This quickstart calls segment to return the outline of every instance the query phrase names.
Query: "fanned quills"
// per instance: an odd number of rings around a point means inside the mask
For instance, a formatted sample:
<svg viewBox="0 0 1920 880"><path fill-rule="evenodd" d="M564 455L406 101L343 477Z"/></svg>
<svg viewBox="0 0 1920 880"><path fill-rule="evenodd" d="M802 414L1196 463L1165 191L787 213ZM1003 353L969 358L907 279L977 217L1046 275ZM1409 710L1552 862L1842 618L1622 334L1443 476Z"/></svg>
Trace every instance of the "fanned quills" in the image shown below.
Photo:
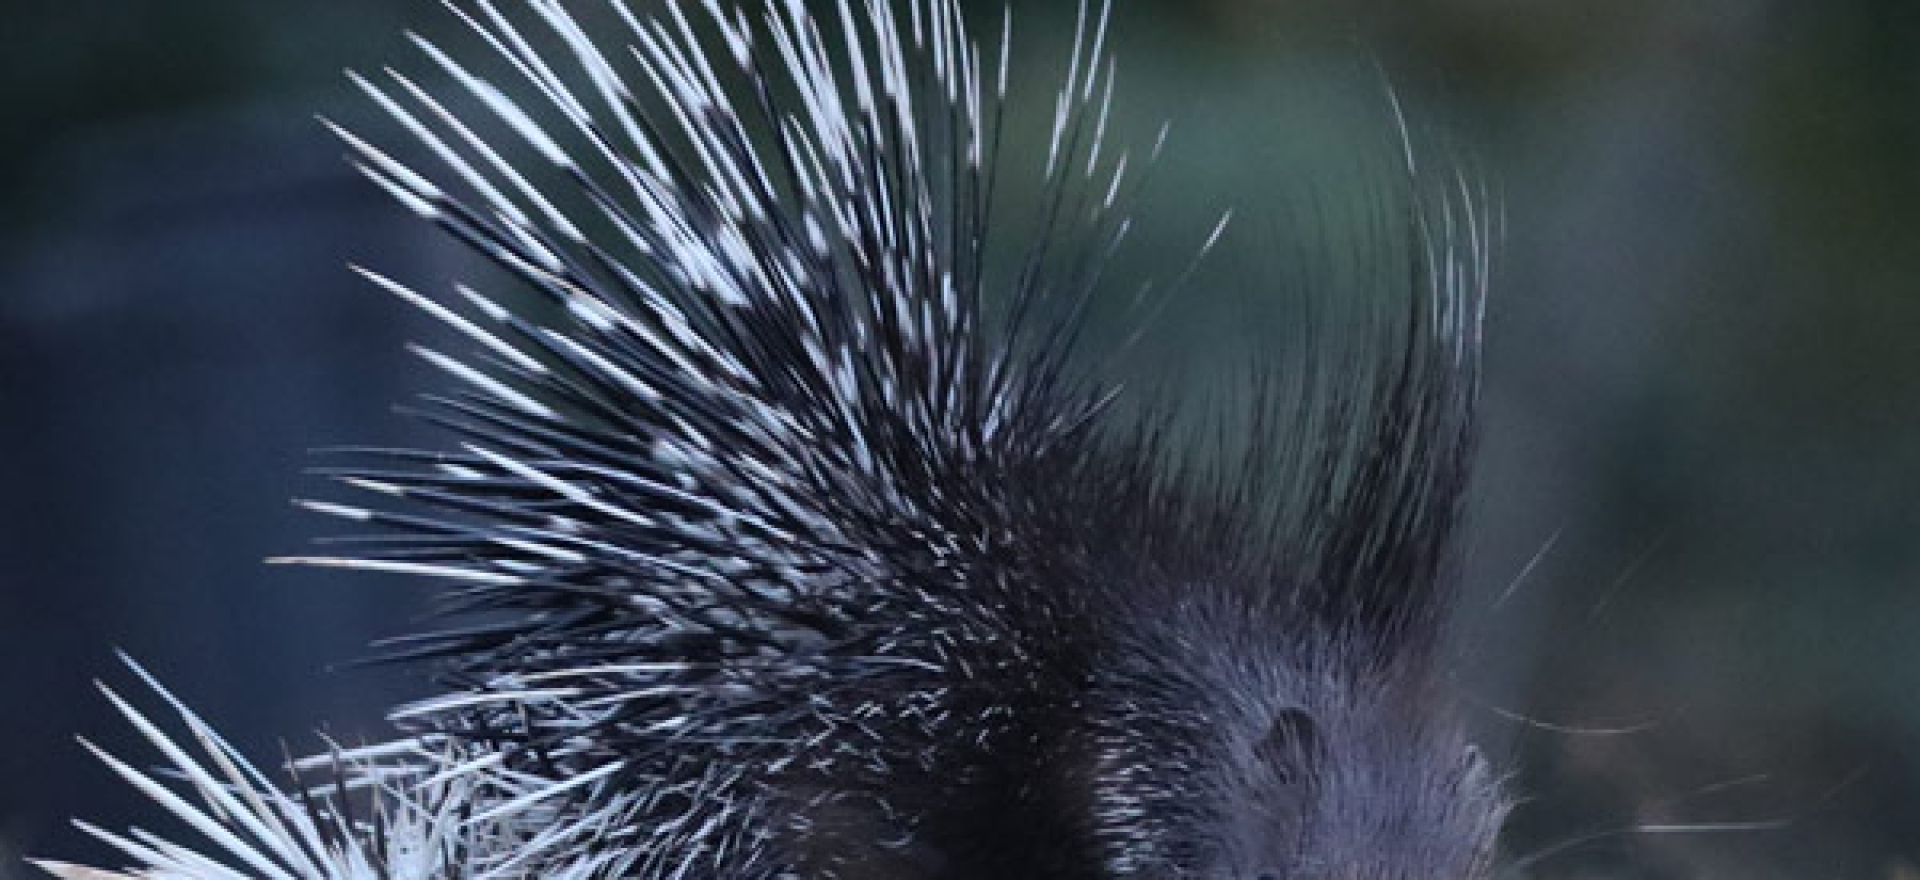
<svg viewBox="0 0 1920 880"><path fill-rule="evenodd" d="M506 13L485 0L449 4L505 78L488 81L454 53L416 37L434 86L398 72L352 79L413 141L337 131L365 176L504 270L472 285L366 277L457 330L458 353L420 349L456 386L426 406L450 440L437 451L357 450L337 472L355 498L307 504L375 532L355 555L294 561L402 574L441 583L448 627L387 643L395 658L432 664L444 693L396 710L396 742L313 761L278 789L175 702L199 758L114 697L185 781L182 787L110 762L211 842L198 853L145 833L93 832L139 866L118 874L43 863L64 878L922 878L1466 880L1488 876L1506 799L1460 727L1437 652L1453 599L1451 549L1471 452L1488 220L1458 176L1429 180L1408 153L1377 214L1386 246L1365 301L1303 360L1272 365L1222 460L1193 464L1159 412L1082 367L1073 345L1112 252L1123 245L1130 159L1105 142L1113 79L1105 9L1084 9L1044 156L999 158L1006 50L981 51L954 0L611 2L608 31L594 33L554 0ZM993 193L1010 185L1039 192L1040 217L999 218ZM1004 222L1032 224L1023 249L989 249Z"/></svg>

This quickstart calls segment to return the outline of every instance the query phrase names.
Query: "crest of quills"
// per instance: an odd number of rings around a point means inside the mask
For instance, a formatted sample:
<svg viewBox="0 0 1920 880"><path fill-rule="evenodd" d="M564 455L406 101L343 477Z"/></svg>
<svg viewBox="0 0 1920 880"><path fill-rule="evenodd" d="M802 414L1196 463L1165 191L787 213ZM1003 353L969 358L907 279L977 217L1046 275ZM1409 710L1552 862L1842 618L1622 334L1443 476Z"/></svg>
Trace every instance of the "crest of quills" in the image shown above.
<svg viewBox="0 0 1920 880"><path fill-rule="evenodd" d="M261 772L143 672L168 723L107 692L171 768L154 774L99 756L192 832L176 838L81 825L134 866L117 872L37 861L61 878L492 878L1278 878L1466 880L1488 876L1507 800L1462 731L1436 655L1452 600L1450 554L1471 452L1488 220L1459 174L1427 175L1409 148L1374 216L1387 253L1345 309L1354 319L1315 329L1307 356L1268 368L1222 460L1196 464L1171 437L1172 418L1084 370L1072 350L1110 254L1125 245L1127 197L1144 161L1105 142L1114 78L1105 8L1084 8L1043 155L1000 156L1010 23L994 22L985 52L954 0L612 2L593 34L557 1L457 0L448 9L472 33L458 51L416 37L420 72L351 78L395 123L377 134L334 129L367 179L504 270L487 283L361 275L457 331L458 354L419 348L458 388L429 403L447 441L438 451L367 450L342 471L342 500L308 504L378 536L358 555L290 561L397 573L443 584L448 624L399 642L395 658L431 664L445 693L395 710L395 740L299 764L290 779ZM994 192L1009 185L1037 193L1038 217L996 216ZM988 247L1001 223L1034 229L1004 255Z"/></svg>

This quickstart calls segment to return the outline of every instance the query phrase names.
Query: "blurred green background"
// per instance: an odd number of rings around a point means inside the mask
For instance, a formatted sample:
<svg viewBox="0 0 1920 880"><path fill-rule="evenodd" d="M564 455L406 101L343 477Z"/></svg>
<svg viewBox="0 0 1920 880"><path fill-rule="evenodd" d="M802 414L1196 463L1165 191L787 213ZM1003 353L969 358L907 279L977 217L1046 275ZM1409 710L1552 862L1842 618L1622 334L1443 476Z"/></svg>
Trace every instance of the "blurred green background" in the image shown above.
<svg viewBox="0 0 1920 880"><path fill-rule="evenodd" d="M1298 225L1288 209L1353 172L1344 155L1380 148L1378 62L1426 130L1497 188L1507 221L1489 323L1487 419L1460 641L1460 679L1495 754L1509 756L1523 802L1509 834L1514 877L1920 878L1920 5L1910 0L1380 0L1122 0L1114 25L1121 64L1118 138L1147 143L1163 119L1174 125L1128 259L1179 267L1223 208L1237 211L1235 228L1145 351L1203 350L1288 267L1266 234ZM125 646L262 757L323 724L348 740L375 732L379 709L423 687L396 671L327 671L419 608L407 585L262 568L260 557L300 550L327 525L291 511L285 498L318 491L305 449L333 443L419 439L388 405L432 384L399 349L427 329L347 275L348 259L416 278L447 274L465 258L353 177L312 113L370 121L339 69L421 66L399 32L456 33L436 3L363 0L285 3L12 0L0 73L0 559L0 680L15 701L0 729L0 877L18 869L15 855L87 852L68 815L123 823L145 811L68 739L74 731L122 743L88 678L126 682L109 649ZM1056 63L1070 42L1071 4L1015 3L1020 63ZM974 4L981 31L997 27L997 4ZM1044 82L1015 101L1045 109Z"/></svg>

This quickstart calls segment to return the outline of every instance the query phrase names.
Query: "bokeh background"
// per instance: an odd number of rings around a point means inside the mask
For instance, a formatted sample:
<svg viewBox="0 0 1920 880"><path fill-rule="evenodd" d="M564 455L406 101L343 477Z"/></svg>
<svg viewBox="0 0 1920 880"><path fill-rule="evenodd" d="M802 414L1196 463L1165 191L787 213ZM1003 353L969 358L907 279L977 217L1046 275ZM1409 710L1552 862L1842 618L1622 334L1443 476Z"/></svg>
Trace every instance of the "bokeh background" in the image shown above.
<svg viewBox="0 0 1920 880"><path fill-rule="evenodd" d="M1341 155L1380 147L1380 65L1420 122L1497 189L1507 221L1489 324L1487 420L1459 648L1460 678L1479 722L1526 797L1509 835L1514 877L1920 878L1920 5L1910 0L1157 0L1122 0L1115 24L1121 67L1118 137L1149 140L1162 119L1174 125L1131 252L1141 264L1182 266L1220 209L1237 210L1235 229L1144 351L1205 350L1289 253L1262 236L1288 227L1290 198L1351 172ZM384 131L338 71L421 63L399 35L408 26L458 43L457 25L427 0L247 3L212 0L7 2L0 79L0 686L12 701L0 713L0 876L25 875L18 855L98 853L65 822L78 814L116 825L151 813L72 742L72 733L131 747L89 680L134 684L110 653L124 647L261 757L313 748L316 728L350 741L378 734L380 709L423 689L405 671L334 668L423 607L411 584L262 566L264 556L302 551L330 525L292 509L289 497L327 494L308 448L350 442L434 442L391 406L434 384L400 348L423 320L349 276L349 259L413 280L455 273L469 260L352 175L314 112ZM1043 68L1069 45L1071 4L1016 2L1016 55ZM998 3L974 12L997 26ZM1023 100L1045 109L1039 82Z"/></svg>

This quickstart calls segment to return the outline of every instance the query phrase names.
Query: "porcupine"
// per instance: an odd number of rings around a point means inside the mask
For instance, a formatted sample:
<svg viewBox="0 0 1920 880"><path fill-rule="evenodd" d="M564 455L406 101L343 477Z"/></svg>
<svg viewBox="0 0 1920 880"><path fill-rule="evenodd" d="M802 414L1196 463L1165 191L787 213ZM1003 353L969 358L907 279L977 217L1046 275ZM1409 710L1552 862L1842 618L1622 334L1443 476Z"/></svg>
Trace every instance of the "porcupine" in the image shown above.
<svg viewBox="0 0 1920 880"><path fill-rule="evenodd" d="M278 877L983 878L1475 878L1487 874L1507 800L1462 730L1438 657L1454 590L1451 549L1471 454L1487 219L1457 176L1430 187L1408 149L1392 227L1405 239L1385 260L1394 313L1354 322L1357 343L1319 346L1324 362L1270 368L1233 461L1186 465L1161 413L1123 414L1118 389L1081 369L1073 356L1085 308L1129 222L1116 207L1130 159L1103 153L1114 77L1106 7L1084 7L1040 179L1040 235L997 284L988 244L1008 71L1005 29L996 58L979 51L954 0L844 0L819 19L797 0L750 12L719 0L645 19L613 0L624 36L598 40L554 0L529 0L530 16L565 48L546 52L487 0L448 5L521 80L516 97L418 36L418 48L480 108L461 115L402 73L352 80L443 169L435 177L336 126L365 176L502 268L541 302L461 287L439 300L368 270L362 275L448 324L476 346L472 358L419 350L463 385L427 409L459 442L451 451L368 450L339 476L383 505L307 502L313 509L384 530L355 557L292 560L437 578L458 624L389 644L395 658L432 662L448 693L396 711L409 736L337 760L341 796L281 794L190 712L179 712L208 755L197 760L115 696L210 806L158 797L251 871ZM94 830L156 876L228 876L211 855ZM373 820L355 820L348 783L374 787ZM66 878L104 876L49 861ZM142 788L163 787L109 758Z"/></svg>

